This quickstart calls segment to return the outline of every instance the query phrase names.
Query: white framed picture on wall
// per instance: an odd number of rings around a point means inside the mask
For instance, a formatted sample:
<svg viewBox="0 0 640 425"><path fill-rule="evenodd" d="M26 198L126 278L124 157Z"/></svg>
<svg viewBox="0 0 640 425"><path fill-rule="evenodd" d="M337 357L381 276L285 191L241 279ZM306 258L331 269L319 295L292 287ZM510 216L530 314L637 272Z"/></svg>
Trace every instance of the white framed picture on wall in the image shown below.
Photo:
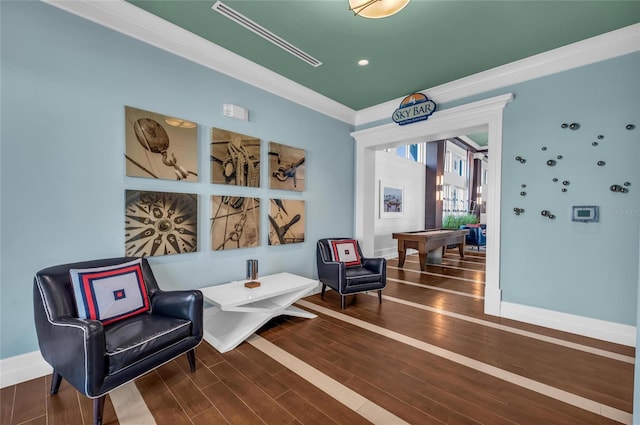
<svg viewBox="0 0 640 425"><path fill-rule="evenodd" d="M379 200L380 198L379 214L380 218L398 218L404 216L404 191L403 187L390 185L380 180L379 187Z"/></svg>

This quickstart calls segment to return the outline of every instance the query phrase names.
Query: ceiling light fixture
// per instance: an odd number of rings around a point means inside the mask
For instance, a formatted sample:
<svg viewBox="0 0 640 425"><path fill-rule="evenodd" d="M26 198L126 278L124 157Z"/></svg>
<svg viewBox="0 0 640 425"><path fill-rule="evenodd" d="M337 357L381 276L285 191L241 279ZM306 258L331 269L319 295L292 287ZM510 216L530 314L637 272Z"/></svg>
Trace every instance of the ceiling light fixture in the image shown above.
<svg viewBox="0 0 640 425"><path fill-rule="evenodd" d="M356 63L360 66L365 66L369 64L369 61L366 59L361 59Z"/></svg>
<svg viewBox="0 0 640 425"><path fill-rule="evenodd" d="M388 17L400 11L408 4L410 0L349 0L349 10L353 11L355 15L374 19Z"/></svg>

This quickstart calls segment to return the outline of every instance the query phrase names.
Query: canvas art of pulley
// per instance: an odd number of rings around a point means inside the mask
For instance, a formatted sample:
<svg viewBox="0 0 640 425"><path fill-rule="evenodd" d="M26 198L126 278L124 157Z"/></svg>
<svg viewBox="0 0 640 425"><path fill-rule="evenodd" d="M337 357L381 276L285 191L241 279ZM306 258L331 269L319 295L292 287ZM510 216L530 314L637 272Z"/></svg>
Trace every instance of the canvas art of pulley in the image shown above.
<svg viewBox="0 0 640 425"><path fill-rule="evenodd" d="M258 161L254 160L248 150L242 145L242 141L240 137L234 137L227 145L227 155L222 162L223 172L225 180L228 184L234 184L240 186L259 187L259 168L256 166Z"/></svg>
<svg viewBox="0 0 640 425"><path fill-rule="evenodd" d="M137 139L142 146L149 152L161 155L163 164L169 167L173 167L175 173L178 180L186 179L191 174L197 177L197 173L186 170L183 166L179 165L176 156L172 152L170 159L168 151L170 143L169 137L166 131L160 123L150 118L140 118L134 122L134 131ZM135 162L134 163L155 178L159 178L156 174Z"/></svg>
<svg viewBox="0 0 640 425"><path fill-rule="evenodd" d="M289 178L293 178L294 187L297 187L297 178L296 176L297 172L297 168L301 166L305 161L304 157L292 164L288 167L279 167L278 170L272 173L273 177L282 182L286 182ZM278 162L281 160L278 156Z"/></svg>

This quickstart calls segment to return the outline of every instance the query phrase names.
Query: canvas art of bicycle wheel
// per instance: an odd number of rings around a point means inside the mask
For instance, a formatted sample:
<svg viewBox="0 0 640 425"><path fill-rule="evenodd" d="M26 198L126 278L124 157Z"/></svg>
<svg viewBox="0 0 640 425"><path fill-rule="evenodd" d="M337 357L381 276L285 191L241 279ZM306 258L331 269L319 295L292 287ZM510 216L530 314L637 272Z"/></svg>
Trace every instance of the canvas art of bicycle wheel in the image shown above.
<svg viewBox="0 0 640 425"><path fill-rule="evenodd" d="M211 229L210 227L211 239L211 250L225 250L241 248L254 247L259 245L260 202L259 198L214 195L211 198L212 206Z"/></svg>
<svg viewBox="0 0 640 425"><path fill-rule="evenodd" d="M305 201L297 200L270 199L270 209L268 217L269 221L269 245L278 245L304 242L305 238Z"/></svg>
<svg viewBox="0 0 640 425"><path fill-rule="evenodd" d="M198 129L196 123L182 119L131 107L125 105L125 144L126 176L185 181L198 181Z"/></svg>
<svg viewBox="0 0 640 425"><path fill-rule="evenodd" d="M239 186L260 187L260 139L226 130L215 128L211 128L211 147L210 151L211 171L211 183L234 185Z"/></svg>
<svg viewBox="0 0 640 425"><path fill-rule="evenodd" d="M125 255L134 257L168 255L195 252L198 247L198 203L196 194L148 191L125 190Z"/></svg>
<svg viewBox="0 0 640 425"><path fill-rule="evenodd" d="M269 142L269 185L270 189L286 190L301 191L305 190L306 157L305 150L289 146L274 142Z"/></svg>

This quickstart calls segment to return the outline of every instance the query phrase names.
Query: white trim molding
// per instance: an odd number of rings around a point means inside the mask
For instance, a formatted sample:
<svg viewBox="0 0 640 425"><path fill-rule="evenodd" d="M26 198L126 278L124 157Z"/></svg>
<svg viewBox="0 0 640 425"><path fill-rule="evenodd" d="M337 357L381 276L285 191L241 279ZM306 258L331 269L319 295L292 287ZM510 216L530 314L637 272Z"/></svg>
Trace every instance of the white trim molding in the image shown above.
<svg viewBox="0 0 640 425"><path fill-rule="evenodd" d="M373 175L375 166L375 150L418 142L433 141L475 132L487 131L491 154L488 160L488 185L491 195L487 204L487 226L490 230L491 237L487 239L485 299L485 313L499 316L501 296L499 272L500 268L500 218L503 111L507 104L513 100L513 93L503 95L435 112L429 119L415 124L401 126L391 123L350 133L356 141L355 196L355 235L361 243L361 249L366 257L374 254L374 238L375 208L370 207L375 204L375 180Z"/></svg>
<svg viewBox="0 0 640 425"><path fill-rule="evenodd" d="M36 351L4 359L0 359L0 388L3 388L43 376L51 374L53 369L44 359L39 351Z"/></svg>
<svg viewBox="0 0 640 425"><path fill-rule="evenodd" d="M500 308L502 317L528 323L585 336L623 345L634 347L636 346L636 327L628 325L560 312L503 301Z"/></svg>

